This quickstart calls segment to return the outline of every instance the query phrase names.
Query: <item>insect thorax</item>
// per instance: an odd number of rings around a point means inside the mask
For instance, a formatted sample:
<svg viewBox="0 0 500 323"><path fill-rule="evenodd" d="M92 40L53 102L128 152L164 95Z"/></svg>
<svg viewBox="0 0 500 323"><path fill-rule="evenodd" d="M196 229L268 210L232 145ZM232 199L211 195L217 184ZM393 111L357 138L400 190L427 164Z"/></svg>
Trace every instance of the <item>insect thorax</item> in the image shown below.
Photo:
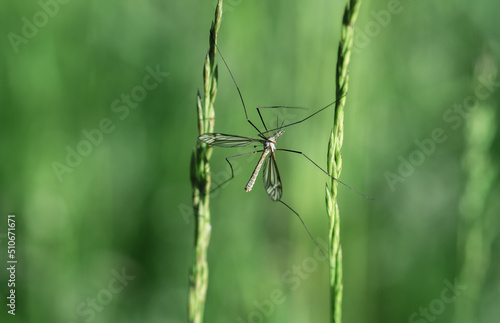
<svg viewBox="0 0 500 323"><path fill-rule="evenodd" d="M284 133L284 130L280 130L272 136L269 137L266 141L265 145L265 149L269 148L273 151L276 149L275 144L276 144L276 140Z"/></svg>

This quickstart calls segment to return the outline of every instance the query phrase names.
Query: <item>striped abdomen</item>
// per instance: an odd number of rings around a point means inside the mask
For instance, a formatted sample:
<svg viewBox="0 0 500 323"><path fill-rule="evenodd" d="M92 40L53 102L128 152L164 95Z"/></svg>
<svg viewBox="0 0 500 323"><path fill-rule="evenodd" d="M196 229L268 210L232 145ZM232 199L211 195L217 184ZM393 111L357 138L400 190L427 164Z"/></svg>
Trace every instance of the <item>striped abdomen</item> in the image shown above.
<svg viewBox="0 0 500 323"><path fill-rule="evenodd" d="M270 149L265 149L262 155L247 184L245 187L245 191L247 192L251 191L253 187L259 172L266 157L269 153L272 150Z"/></svg>

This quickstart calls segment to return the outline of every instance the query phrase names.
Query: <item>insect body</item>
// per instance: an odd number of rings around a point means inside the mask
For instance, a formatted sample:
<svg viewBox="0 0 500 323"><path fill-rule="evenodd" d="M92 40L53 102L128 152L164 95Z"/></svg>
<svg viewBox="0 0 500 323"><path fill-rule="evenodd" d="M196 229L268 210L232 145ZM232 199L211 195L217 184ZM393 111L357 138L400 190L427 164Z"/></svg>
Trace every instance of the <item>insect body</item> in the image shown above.
<svg viewBox="0 0 500 323"><path fill-rule="evenodd" d="M263 150L257 151L255 152L263 152L245 188L245 192L251 192L261 168L264 166L263 172L264 186L270 198L274 201L280 200L282 195L282 185L277 166L275 157L276 141L284 132L284 130L280 130L273 135L266 138L266 137L261 134L262 138L258 139L251 138L217 133L207 133L199 136L199 140L207 144L222 147L243 147L253 142L260 142L263 146Z"/></svg>
<svg viewBox="0 0 500 323"><path fill-rule="evenodd" d="M281 198L282 191L282 187L277 166L276 165L275 156L274 152L276 149L276 140L285 132L281 130L275 134L267 139L264 144L264 151L249 181L245 187L245 191L247 192L251 191L261 167L265 159L264 170L264 175L264 179L269 179L269 181L264 183L269 196L275 201ZM267 155L271 156L266 160Z"/></svg>

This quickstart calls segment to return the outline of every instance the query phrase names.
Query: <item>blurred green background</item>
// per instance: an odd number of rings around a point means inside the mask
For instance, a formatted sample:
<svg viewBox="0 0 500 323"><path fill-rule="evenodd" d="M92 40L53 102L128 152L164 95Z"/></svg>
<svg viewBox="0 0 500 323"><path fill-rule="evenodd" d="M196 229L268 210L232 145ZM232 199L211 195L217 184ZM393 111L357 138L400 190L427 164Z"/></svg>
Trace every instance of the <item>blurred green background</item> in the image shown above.
<svg viewBox="0 0 500 323"><path fill-rule="evenodd" d="M0 80L0 244L2 267L7 267L7 214L16 214L16 316L7 314L9 271L0 270L1 322L187 322L188 274L192 261L194 225L189 177L190 156L196 141L196 91L202 88L202 68L208 45L209 28L214 15L215 1L44 1L38 2L2 2L0 13L2 29ZM500 315L498 165L499 149L497 108L500 100L497 71L500 50L499 1L376 1L362 3L350 67L350 86L345 113L342 180L377 200L369 201L340 185L341 235L344 259L344 322L497 322ZM327 322L329 314L328 264L314 260L314 245L294 214L267 197L259 178L254 190L247 194L243 189L259 157L239 158L236 178L212 197L212 238L209 253L210 277L205 314L206 322ZM251 119L257 121L256 106L285 105L309 108L287 111L286 119L293 122L333 101L336 59L344 1L226 1L218 43L242 91ZM277 156L284 187L283 199L300 213L318 240L327 241L327 221L324 198L325 176L302 157L279 152ZM300 150L324 167L333 111L329 109L304 123L287 129L278 147ZM237 92L227 71L219 59L219 87L216 102L215 131L254 137L255 131L246 123ZM211 161L215 177L228 175L224 157L244 151L215 148ZM266 122L276 123L276 111L266 111ZM276 291L281 295L279 303L268 303Z"/></svg>

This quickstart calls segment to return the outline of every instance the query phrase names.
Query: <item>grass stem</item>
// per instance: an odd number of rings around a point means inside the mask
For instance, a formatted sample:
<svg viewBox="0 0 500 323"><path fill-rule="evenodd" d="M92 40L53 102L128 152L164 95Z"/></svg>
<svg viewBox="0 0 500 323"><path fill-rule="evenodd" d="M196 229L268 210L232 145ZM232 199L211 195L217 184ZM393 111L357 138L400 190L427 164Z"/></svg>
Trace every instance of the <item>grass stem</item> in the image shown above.
<svg viewBox="0 0 500 323"><path fill-rule="evenodd" d="M348 87L348 83L349 77L347 72L350 58L354 32L353 27L359 11L361 0L349 0L345 8L341 29L341 37L338 52L336 76L336 87L335 89L337 101L335 107L333 125L328 146L327 167L329 173L336 178L340 177L342 166L341 148L343 141L343 125L344 109ZM339 208L337 202L337 187L338 183L332 179L326 189L326 197L327 211L330 219L329 236L329 260L331 265L330 272L331 319L333 323L341 323L343 286L342 277L342 251L340 243L340 223Z"/></svg>
<svg viewBox="0 0 500 323"><path fill-rule="evenodd" d="M466 183L460 202L459 224L458 228L459 250L458 256L460 265L457 284L465 286L465 292L456 299L454 323L480 322L480 310L485 291L485 285L487 281L488 270L493 260L494 241L498 238L498 200L495 194L495 183L498 179L498 168L494 161L492 154L495 136L497 131L496 125L497 115L496 108L492 102L478 100L475 107L465 121L466 126L464 131L465 145L464 155L462 161L465 173ZM486 52L477 59L475 71L475 79L488 79L495 80L497 76L497 66L493 54Z"/></svg>
<svg viewBox="0 0 500 323"><path fill-rule="evenodd" d="M188 307L189 323L199 323L203 322L204 309L208 284L208 273L207 252L209 244L211 231L209 201L210 186L211 182L209 161L211 154L211 148L205 144L197 141L191 160L191 181L193 189L193 204L195 220L195 247L192 267L189 279L189 302ZM220 27L222 15L222 0L219 0L215 11L215 18L210 28L209 49L205 59L203 71L204 91L203 100L198 90L197 97L198 134L213 132L214 126L214 102L217 90L218 71L215 59L217 34Z"/></svg>

